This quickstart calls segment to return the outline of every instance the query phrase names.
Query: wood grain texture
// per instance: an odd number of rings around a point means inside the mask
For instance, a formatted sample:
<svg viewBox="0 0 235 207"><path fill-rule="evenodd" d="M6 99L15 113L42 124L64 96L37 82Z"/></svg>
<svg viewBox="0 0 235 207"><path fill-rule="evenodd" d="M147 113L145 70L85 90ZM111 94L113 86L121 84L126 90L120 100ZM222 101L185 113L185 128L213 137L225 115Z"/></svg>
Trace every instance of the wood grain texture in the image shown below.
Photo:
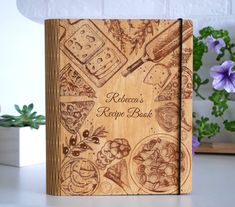
<svg viewBox="0 0 235 207"><path fill-rule="evenodd" d="M60 144L61 140L60 131L59 104L59 88L58 75L59 71L58 69L60 64L59 44L58 38L59 32L59 20L51 20L46 22L45 27L45 31L46 59L45 57L46 63L46 109L46 176L46 189L48 194L56 195L60 195L60 178L59 174L60 170L61 149Z"/></svg>
<svg viewBox="0 0 235 207"><path fill-rule="evenodd" d="M192 132L192 23L188 20L183 20L183 71L182 75L183 83L183 101L182 120L178 120L179 102L179 21L175 20L79 20L46 20L46 51L47 133L47 193L54 195L115 195L138 194L177 194L178 176L178 141L179 121L183 122L182 127L181 193L191 193L191 179L192 162L191 158Z"/></svg>
<svg viewBox="0 0 235 207"><path fill-rule="evenodd" d="M205 142L201 143L199 147L197 148L195 152L199 154L235 154L235 144L233 143L208 143Z"/></svg>

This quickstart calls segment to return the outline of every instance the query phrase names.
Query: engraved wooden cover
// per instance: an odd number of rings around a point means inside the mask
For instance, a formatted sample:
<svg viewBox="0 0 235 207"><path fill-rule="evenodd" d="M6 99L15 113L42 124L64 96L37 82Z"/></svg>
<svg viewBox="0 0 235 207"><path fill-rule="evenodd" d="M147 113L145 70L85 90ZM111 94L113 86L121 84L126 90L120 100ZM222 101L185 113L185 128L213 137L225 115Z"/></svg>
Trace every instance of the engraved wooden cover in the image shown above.
<svg viewBox="0 0 235 207"><path fill-rule="evenodd" d="M178 142L179 122L178 118L179 108L179 56L180 22L176 20L108 20L63 19L58 20L46 20L46 105L47 127L47 193L54 195L101 195L132 194L177 194L178 176ZM192 25L190 20L183 20L183 40L182 105L182 130L181 193L187 193L191 191L192 179L191 175L192 167L191 149L192 133Z"/></svg>

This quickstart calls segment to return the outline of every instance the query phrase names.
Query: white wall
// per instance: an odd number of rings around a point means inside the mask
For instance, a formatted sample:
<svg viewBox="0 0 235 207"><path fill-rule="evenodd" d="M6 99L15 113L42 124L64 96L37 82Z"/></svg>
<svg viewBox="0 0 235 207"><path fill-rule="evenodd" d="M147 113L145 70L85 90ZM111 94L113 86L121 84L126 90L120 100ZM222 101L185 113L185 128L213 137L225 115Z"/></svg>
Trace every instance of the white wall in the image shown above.
<svg viewBox="0 0 235 207"><path fill-rule="evenodd" d="M28 10L35 10L34 20L41 22L43 15L49 17L65 17L76 18L82 17L89 18L89 17L98 18L176 18L180 17L193 19L194 25L194 33L198 35L198 30L203 27L209 25L218 28L228 29L235 40L235 0L140 0L63 0L63 10L58 10L59 4L57 0L47 0L51 7L46 9L45 4L45 0L18 0L18 4L19 8L24 15L30 17L26 14ZM33 102L40 113L44 113L44 29L42 24L35 23L21 16L17 10L16 5L14 0L6 0L1 2L1 8L0 19L1 31L0 36L1 40L0 60L1 76L0 85L0 103L2 107L2 112L7 113L11 112L14 103L23 104ZM208 55L204 58L205 64L203 71L204 76L208 74L208 68L215 63L213 55ZM20 8L19 4L26 1L30 6L27 8ZM202 89L205 95L211 90L211 86ZM44 3L44 7L40 10L38 6L40 3ZM67 8L72 4L76 5L71 9ZM235 110L229 113L235 113ZM223 137L227 136L226 132Z"/></svg>
<svg viewBox="0 0 235 207"><path fill-rule="evenodd" d="M31 102L35 104L35 110L43 114L44 114L44 65L44 29L43 25L33 22L21 15L17 9L15 0L2 0L0 3L1 12L0 13L0 36L1 44L0 55L0 97L1 113L14 113L14 104L18 104L22 105L31 103Z"/></svg>

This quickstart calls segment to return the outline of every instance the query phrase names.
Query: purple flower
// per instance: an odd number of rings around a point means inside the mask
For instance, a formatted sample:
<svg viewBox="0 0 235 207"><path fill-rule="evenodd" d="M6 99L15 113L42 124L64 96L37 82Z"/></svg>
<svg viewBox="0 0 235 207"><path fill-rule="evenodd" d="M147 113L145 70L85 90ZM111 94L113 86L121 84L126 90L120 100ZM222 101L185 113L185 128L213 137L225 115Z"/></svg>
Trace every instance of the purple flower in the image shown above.
<svg viewBox="0 0 235 207"><path fill-rule="evenodd" d="M225 43L223 39L221 38L216 39L212 36L208 36L205 41L206 41L207 46L210 51L215 52L218 54L220 53L220 49L223 47L225 47Z"/></svg>
<svg viewBox="0 0 235 207"><path fill-rule="evenodd" d="M196 149L200 144L200 142L199 142L197 137L194 135L192 137L192 154L195 155L195 151Z"/></svg>
<svg viewBox="0 0 235 207"><path fill-rule="evenodd" d="M235 93L235 72L233 69L234 65L235 67L235 62L234 62L230 60L226 60L220 65L216 65L210 68L210 76L214 79L212 83L213 87L217 90L224 90L224 89L229 93Z"/></svg>

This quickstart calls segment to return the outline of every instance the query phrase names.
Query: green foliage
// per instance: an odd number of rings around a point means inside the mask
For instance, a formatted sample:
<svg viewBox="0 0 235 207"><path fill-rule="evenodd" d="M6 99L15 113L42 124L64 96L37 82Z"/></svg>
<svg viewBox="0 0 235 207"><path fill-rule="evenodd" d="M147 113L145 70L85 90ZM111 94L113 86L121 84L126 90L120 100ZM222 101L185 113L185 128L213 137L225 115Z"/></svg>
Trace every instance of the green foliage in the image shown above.
<svg viewBox="0 0 235 207"><path fill-rule="evenodd" d="M44 125L45 123L45 116L41 115L37 115L37 112L32 112L34 106L32 104L28 105L24 105L21 110L20 107L17 105L15 105L15 106L16 111L21 115L17 116L9 115L4 115L0 116L0 126L7 127L24 127L28 126L35 129L38 129L40 125Z"/></svg>
<svg viewBox="0 0 235 207"><path fill-rule="evenodd" d="M223 115L224 113L228 108L227 99L228 101L229 93L224 90L218 91L219 90L214 90L214 91L210 97L209 98L213 103L212 112L210 113L216 117L219 117Z"/></svg>
<svg viewBox="0 0 235 207"><path fill-rule="evenodd" d="M201 68L202 64L202 58L204 54L208 52L208 48L207 47L201 39L194 36L193 41L193 67L194 71L198 71Z"/></svg>
<svg viewBox="0 0 235 207"><path fill-rule="evenodd" d="M206 99L200 93L200 87L209 83L209 79L204 80L200 77L199 72L203 65L202 59L204 55L209 51L204 41L208 36L212 36L217 39L222 37L225 43L225 47L221 48L220 52L215 59L220 62L227 52L230 56L231 61L235 61L235 52L233 52L235 45L234 43L231 43L231 39L228 31L220 29L221 30L217 30L212 27L205 27L199 31L199 36L197 37L194 36L193 43L193 86L194 94L204 100ZM213 104L211 111L211 114L216 117L221 117L224 121L224 128L229 131L235 132L235 121L224 120L223 117L224 113L228 108L227 102L229 98L229 93L224 90L219 91L215 90L208 98ZM205 117L199 117L193 112L193 116L195 120L194 129L194 134L201 140L204 138L210 138L217 134L221 130L217 123L210 123L209 118ZM235 66L233 69L235 70Z"/></svg>
<svg viewBox="0 0 235 207"><path fill-rule="evenodd" d="M234 121L230 121L226 120L224 122L224 126L226 130L233 132L235 132L235 119Z"/></svg>
<svg viewBox="0 0 235 207"><path fill-rule="evenodd" d="M198 127L194 127L194 129L193 134L197 136L199 140L200 141L205 138L210 138L216 135L220 130L220 128L218 124L216 123L211 123L209 122L209 118L205 117L200 117L200 119L197 119L195 122L197 126Z"/></svg>

